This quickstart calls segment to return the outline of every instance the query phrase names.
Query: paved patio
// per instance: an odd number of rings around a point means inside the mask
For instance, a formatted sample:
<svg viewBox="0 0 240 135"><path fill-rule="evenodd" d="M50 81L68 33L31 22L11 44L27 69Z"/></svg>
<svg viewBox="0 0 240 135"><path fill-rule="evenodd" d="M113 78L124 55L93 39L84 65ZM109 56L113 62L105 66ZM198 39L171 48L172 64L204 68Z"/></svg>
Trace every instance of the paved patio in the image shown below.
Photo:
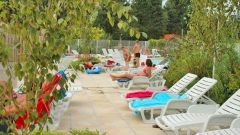
<svg viewBox="0 0 240 135"><path fill-rule="evenodd" d="M157 128L152 128L152 124L144 124L138 116L134 115L132 111L129 110L127 102L120 98L120 94L126 92L125 90L120 90L115 82L111 81L108 75L109 74L91 75L81 74L79 79L76 82L76 84L81 85L83 88L81 92L75 93L71 101L70 106L62 118L60 125L57 130L60 131L68 131L71 129L83 129L87 128L91 130L98 130L103 133L105 132L109 135L172 135L172 132L164 132Z"/></svg>

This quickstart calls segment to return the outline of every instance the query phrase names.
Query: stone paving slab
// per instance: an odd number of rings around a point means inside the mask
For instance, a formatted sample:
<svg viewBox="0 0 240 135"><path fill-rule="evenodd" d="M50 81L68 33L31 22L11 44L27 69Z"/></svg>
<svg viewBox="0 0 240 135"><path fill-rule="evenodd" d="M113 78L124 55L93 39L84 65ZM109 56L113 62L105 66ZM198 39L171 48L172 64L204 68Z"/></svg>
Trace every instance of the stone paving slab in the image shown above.
<svg viewBox="0 0 240 135"><path fill-rule="evenodd" d="M140 117L136 116L133 112L129 110L127 102L121 99L120 95L127 91L117 88L117 84L111 80L108 74L92 75L80 74L80 79L76 81L83 86L83 90L79 92L74 94L70 104L69 109L65 113L61 120L61 122L57 130L60 131L68 131L71 129L83 129L87 128L91 130L98 130L103 133L105 132L109 135L173 135L173 132L164 132L157 128L152 128L152 124L144 124Z"/></svg>

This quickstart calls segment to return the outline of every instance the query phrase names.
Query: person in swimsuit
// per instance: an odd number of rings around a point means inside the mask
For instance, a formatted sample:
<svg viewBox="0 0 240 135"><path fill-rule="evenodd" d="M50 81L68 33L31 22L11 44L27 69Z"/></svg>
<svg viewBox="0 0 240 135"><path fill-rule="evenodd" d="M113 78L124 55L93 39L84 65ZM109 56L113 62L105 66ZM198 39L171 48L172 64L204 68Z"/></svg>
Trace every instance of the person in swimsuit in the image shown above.
<svg viewBox="0 0 240 135"><path fill-rule="evenodd" d="M122 46L123 57L124 55L125 64L126 66L124 70L128 70L129 66L129 62L131 61L131 56L130 52L127 48L123 47Z"/></svg>
<svg viewBox="0 0 240 135"><path fill-rule="evenodd" d="M133 48L134 56L134 67L136 68L140 66L140 62L139 64L140 58L140 53L141 47L139 41L136 41Z"/></svg>
<svg viewBox="0 0 240 135"><path fill-rule="evenodd" d="M124 80L131 79L136 76L145 76L149 78L151 77L152 67L152 61L149 59L147 59L146 62L146 66L140 73L136 74L131 74L127 73L121 74L110 74L110 78L111 77L113 81L116 80Z"/></svg>

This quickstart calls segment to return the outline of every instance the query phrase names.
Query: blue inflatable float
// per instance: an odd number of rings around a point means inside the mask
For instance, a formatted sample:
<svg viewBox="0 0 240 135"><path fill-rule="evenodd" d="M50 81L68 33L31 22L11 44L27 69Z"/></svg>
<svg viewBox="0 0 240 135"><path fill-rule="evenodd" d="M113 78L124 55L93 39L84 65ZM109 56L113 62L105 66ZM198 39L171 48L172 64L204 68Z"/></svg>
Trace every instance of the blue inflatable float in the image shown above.
<svg viewBox="0 0 240 135"><path fill-rule="evenodd" d="M97 68L91 69L87 69L86 72L88 74L100 74L102 72L101 68L95 67Z"/></svg>

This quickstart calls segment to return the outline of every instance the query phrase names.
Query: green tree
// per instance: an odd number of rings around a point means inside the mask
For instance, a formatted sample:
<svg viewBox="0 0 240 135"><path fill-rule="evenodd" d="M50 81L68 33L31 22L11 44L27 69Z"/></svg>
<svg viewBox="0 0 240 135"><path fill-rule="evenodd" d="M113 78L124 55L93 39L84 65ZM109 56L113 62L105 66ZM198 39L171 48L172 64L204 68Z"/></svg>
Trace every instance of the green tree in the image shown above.
<svg viewBox="0 0 240 135"><path fill-rule="evenodd" d="M151 38L158 39L163 36L166 32L166 22L167 18L166 14L164 14L162 7L162 0L135 0L133 1L132 2L133 13L138 19L137 26L141 31L145 31L148 35L149 39Z"/></svg>
<svg viewBox="0 0 240 135"><path fill-rule="evenodd" d="M118 29L118 25L117 27L116 25L112 27L108 20L107 15L107 10L104 4L102 4L100 9L98 11L98 15L95 21L94 25L101 28L105 31L106 35L105 39L106 38L109 39L113 39L118 40L121 34L121 32L127 34L128 36L130 35L126 32L122 32L124 31ZM118 19L117 17L113 18L117 21Z"/></svg>
<svg viewBox="0 0 240 135"><path fill-rule="evenodd" d="M199 78L206 76L214 78L218 80L218 82L214 88L209 91L209 95L212 99L218 103L222 103L237 90L240 86L240 79L239 75L240 67L240 59L236 52L237 34L240 27L239 23L234 15L235 10L236 8L238 12L240 8L240 4L238 0L225 0L219 1L197 0L191 0L191 4L192 10L190 15L190 19L188 24L189 30L186 40L181 43L172 55L172 63L170 69L167 76L167 80L174 80L180 76L188 72L192 72L198 74Z"/></svg>
<svg viewBox="0 0 240 135"><path fill-rule="evenodd" d="M15 75L19 80L23 80L24 84L21 89L27 95L27 104L25 108L29 114L29 118L25 121L26 127L22 130L21 134L30 134L35 128L35 120L38 116L36 110L36 105L39 98L42 93L42 84L47 81L51 82L53 78L53 74L51 73L58 71L58 66L57 64L60 60L61 55L64 54L68 44L74 39L79 38L86 40L90 40L96 38L94 34L96 34L96 28L93 24L96 18L98 9L102 7L98 5L104 4L107 11L107 16L108 20L112 26L117 25L119 29L123 29L126 31L130 31L131 35L139 39L142 33L141 33L129 25L134 17L129 15L130 7L124 6L120 3L114 1L104 0L56 0L52 1L44 0L11 0L13 1L0 0L0 21L1 27L0 36L0 59L1 63L6 69L6 74L10 77L7 82L8 90L12 90L12 79ZM14 35L19 41L14 45L22 51L20 60L12 66L9 59L11 54L9 53L10 47L5 41L8 35ZM41 132L48 122L52 123L51 117L45 114L43 119L37 121L38 126ZM4 106L10 104L10 102L16 102L15 99L7 99L6 101L0 100L0 117L3 113ZM14 121L7 121L12 132L19 134L16 129ZM68 89L66 82L63 78L59 85L63 88ZM25 111L19 114L15 114L11 117L15 120L19 117L25 115ZM59 93L54 92L54 100L59 101ZM73 82L76 77L73 73L69 78ZM2 87L0 87L1 96L5 94ZM118 23L113 19L115 16L119 18ZM50 94L46 97L49 98ZM13 69L14 73L11 72Z"/></svg>
<svg viewBox="0 0 240 135"><path fill-rule="evenodd" d="M168 16L167 30L169 34L170 33L181 35L184 30L186 34L187 27L188 13L190 9L190 0L168 0L165 5L164 10Z"/></svg>
<svg viewBox="0 0 240 135"><path fill-rule="evenodd" d="M132 31L138 30L135 24L136 24L137 20L137 18L135 17L131 19L129 19L130 22L128 23L131 23L131 26L136 27L132 29L130 33L128 31L121 29L119 29L119 26L122 27L126 27L126 25L121 21L123 20L127 20L128 18L128 16L124 16L123 19L121 20L118 18L119 14L120 13L125 11L119 9L119 7L114 7L119 10L119 11L118 16L116 16L113 18L115 22L119 23L122 25L113 25L113 26L109 23L108 18L108 12L105 4L103 3L99 6L101 6L98 11L98 15L95 21L94 25L101 28L106 32L106 36L105 38L113 39L115 40L119 40L120 36L121 36L122 39L137 39L136 37L132 37L132 35L135 33ZM128 1L122 0L118 0L118 2L125 6L126 6L130 5ZM142 39L146 39L146 34L144 32L145 37L142 37ZM131 15L133 15L132 13ZM135 34L137 34L136 32ZM138 34L139 36L139 33Z"/></svg>

